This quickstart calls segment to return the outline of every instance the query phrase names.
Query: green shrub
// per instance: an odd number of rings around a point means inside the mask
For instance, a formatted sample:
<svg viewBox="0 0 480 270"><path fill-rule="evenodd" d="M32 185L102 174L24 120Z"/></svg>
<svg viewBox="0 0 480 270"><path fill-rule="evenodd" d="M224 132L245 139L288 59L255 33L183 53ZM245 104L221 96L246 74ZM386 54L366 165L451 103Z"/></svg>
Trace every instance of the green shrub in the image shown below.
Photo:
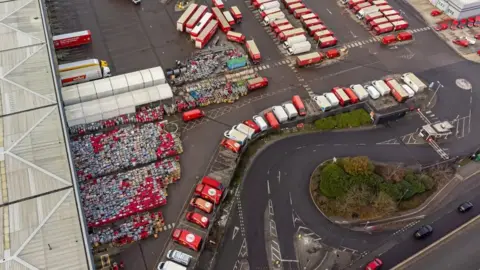
<svg viewBox="0 0 480 270"><path fill-rule="evenodd" d="M329 198L336 198L344 195L348 191L349 187L349 181L348 177L341 167L336 164L329 164L323 168L321 173L320 190L321 194Z"/></svg>
<svg viewBox="0 0 480 270"><path fill-rule="evenodd" d="M370 116L366 111L362 109L358 109L351 112L339 114L334 116L327 117L322 119L316 120L314 124L317 129L325 130L329 130L337 128L339 129L346 128L357 127L365 125L371 124L371 120Z"/></svg>
<svg viewBox="0 0 480 270"><path fill-rule="evenodd" d="M429 176L425 174L422 174L418 176L418 178L422 183L425 188L425 190L429 191L435 187L435 183L432 177Z"/></svg>
<svg viewBox="0 0 480 270"><path fill-rule="evenodd" d="M387 194L393 199L396 201L400 200L403 194L399 188L399 186L395 184L388 182L384 182L380 184L380 190L381 192L385 192Z"/></svg>
<svg viewBox="0 0 480 270"><path fill-rule="evenodd" d="M395 200L389 195L385 192L382 191L378 193L373 202L372 205L375 208L376 212L384 214L390 214L396 211L397 207L397 204Z"/></svg>
<svg viewBox="0 0 480 270"><path fill-rule="evenodd" d="M374 166L366 156L359 156L357 157L353 157L343 158L342 161L342 165L344 170L349 174L354 176L363 175L371 175L374 169Z"/></svg>

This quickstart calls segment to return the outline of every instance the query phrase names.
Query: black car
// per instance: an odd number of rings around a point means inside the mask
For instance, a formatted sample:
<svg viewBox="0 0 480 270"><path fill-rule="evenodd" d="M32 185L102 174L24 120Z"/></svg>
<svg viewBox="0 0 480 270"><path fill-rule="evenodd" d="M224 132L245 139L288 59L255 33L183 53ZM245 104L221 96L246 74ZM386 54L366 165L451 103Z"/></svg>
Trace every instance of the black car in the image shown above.
<svg viewBox="0 0 480 270"><path fill-rule="evenodd" d="M432 234L433 233L433 229L432 226L428 225L424 225L418 229L414 234L414 237L418 239L421 239L426 237Z"/></svg>
<svg viewBox="0 0 480 270"><path fill-rule="evenodd" d="M462 203L462 204L458 206L458 211L462 213L468 212L473 206L474 205L470 202L466 202Z"/></svg>

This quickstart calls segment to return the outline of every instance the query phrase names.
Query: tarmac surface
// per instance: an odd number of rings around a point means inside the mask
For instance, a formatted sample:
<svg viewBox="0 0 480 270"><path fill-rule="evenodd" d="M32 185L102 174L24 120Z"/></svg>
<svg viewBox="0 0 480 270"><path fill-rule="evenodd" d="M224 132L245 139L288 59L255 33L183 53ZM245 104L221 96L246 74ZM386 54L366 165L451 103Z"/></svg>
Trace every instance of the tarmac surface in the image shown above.
<svg viewBox="0 0 480 270"><path fill-rule="evenodd" d="M339 37L339 47L348 46L348 56L344 61L325 67L298 70L283 62L284 56L278 51L276 42L269 36L243 0L227 0L226 6L237 5L244 15L243 23L234 29L255 40L264 58L259 74L271 78L269 88L251 94L232 105L217 105L207 108L218 122L207 121L185 127L183 137L184 152L181 159L183 179L169 188L168 205L162 209L168 229L156 239L151 238L132 245L120 255L128 269L153 269L191 189L205 171L224 131L228 126L249 118L264 109L290 99L292 95L299 94L304 97L329 91L332 87L367 82L387 75L412 71L425 81L434 83L433 89L438 89L438 99L434 108L425 114L429 120L456 120L456 141L445 145L452 155L469 153L477 144L473 135L480 132L472 118L480 114L475 105L479 97L475 88L480 82L475 70L477 66L460 58L430 30L415 11L404 1L388 1L394 8L400 11L410 24L410 29L416 29L414 44L385 48L377 41L373 42L371 34L360 24L356 22L334 1L323 2L305 1ZM376 159L413 162L432 162L440 158L429 146L380 145L376 144L414 132L424 122L415 116L407 120L392 124L392 128L388 128L359 132L314 134L293 138L277 143L259 156L249 172L241 199L246 218L244 239L239 233L234 237L235 226L240 227L237 210L233 211L233 225L227 229L226 244L220 252L220 260L216 269L230 269L247 257L252 269L263 269L267 264L262 215L269 200L273 203L281 253L286 269L295 269L295 253L291 244L291 237L299 226L308 227L322 237L322 242L358 254L372 250L391 235L387 234L370 235L347 231L333 225L320 216L307 195L306 180L310 173L319 162L332 156L350 155L353 150ZM114 1L73 0L65 3L52 1L60 11L69 10L64 17L59 15L50 22L57 34L88 29L92 31L93 45L85 49L63 52L62 62L93 58L108 60L114 75L157 66L168 68L177 60L184 60L195 48L186 35L175 30L175 22L181 14L174 12L174 3L164 4L156 0L144 0L137 7L128 0ZM465 90L458 87L457 79L465 79L475 87ZM269 181L271 195L267 193L267 180ZM392 151L396 155L384 155Z"/></svg>

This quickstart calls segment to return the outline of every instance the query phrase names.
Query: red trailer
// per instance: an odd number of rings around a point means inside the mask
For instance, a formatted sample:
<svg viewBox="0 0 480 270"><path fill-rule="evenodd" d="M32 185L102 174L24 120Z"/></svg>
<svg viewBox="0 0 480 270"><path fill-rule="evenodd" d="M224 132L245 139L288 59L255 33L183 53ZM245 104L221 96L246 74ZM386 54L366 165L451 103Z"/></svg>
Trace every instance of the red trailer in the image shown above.
<svg viewBox="0 0 480 270"><path fill-rule="evenodd" d="M360 3L354 6L353 9L354 13L359 13L357 12L364 8L372 6L371 4L367 2L362 2L364 3Z"/></svg>
<svg viewBox="0 0 480 270"><path fill-rule="evenodd" d="M372 29L377 26L382 24L387 23L389 22L387 18L383 17L381 18L375 19L369 22L370 29Z"/></svg>
<svg viewBox="0 0 480 270"><path fill-rule="evenodd" d="M223 11L223 14L226 20L229 24L230 26L235 24L235 20L231 13L229 12L231 11L225 10L227 11Z"/></svg>
<svg viewBox="0 0 480 270"><path fill-rule="evenodd" d="M299 35L303 35L306 34L305 30L302 28L296 28L294 29L288 30L280 33L279 35L279 39L282 41L286 41L288 38Z"/></svg>
<svg viewBox="0 0 480 270"><path fill-rule="evenodd" d="M403 17L399 15L391 15L393 16L389 16L387 17L388 21L392 22L399 21L403 20Z"/></svg>
<svg viewBox="0 0 480 270"><path fill-rule="evenodd" d="M287 20L289 19L279 19L281 20L276 20L270 23L270 25L272 28L276 28L280 26L289 24L291 23Z"/></svg>
<svg viewBox="0 0 480 270"><path fill-rule="evenodd" d="M278 35L283 32L286 31L294 29L293 25L289 24L285 25L282 25L273 29L274 33L277 35Z"/></svg>
<svg viewBox="0 0 480 270"><path fill-rule="evenodd" d="M228 31L226 35L227 36L227 40L243 44L244 42L245 44L245 39L246 39L244 35L240 33L231 31Z"/></svg>
<svg viewBox="0 0 480 270"><path fill-rule="evenodd" d="M235 20L236 24L241 23L243 17L242 14L237 6L232 6L230 9L230 11Z"/></svg>
<svg viewBox="0 0 480 270"><path fill-rule="evenodd" d="M296 19L300 19L300 18L302 15L312 13L311 9L307 8L302 8L298 9L295 9L293 13Z"/></svg>
<svg viewBox="0 0 480 270"><path fill-rule="evenodd" d="M388 10L393 10L393 8L389 5L381 5L383 6L378 6L379 11L381 12L390 11Z"/></svg>
<svg viewBox="0 0 480 270"><path fill-rule="evenodd" d="M220 9L216 7L212 7L212 12L214 16L218 21L218 23L221 29L224 33L227 33L231 28L230 24L226 19L224 15L220 10Z"/></svg>
<svg viewBox="0 0 480 270"><path fill-rule="evenodd" d="M333 36L333 32L329 30L322 30L324 31L319 31L315 32L314 36L314 40L317 41L320 39L327 37Z"/></svg>
<svg viewBox="0 0 480 270"><path fill-rule="evenodd" d="M338 99L341 106L345 106L350 104L350 99L347 94L346 94L342 88L338 87L334 87L331 91L333 93L334 93L337 98Z"/></svg>
<svg viewBox="0 0 480 270"><path fill-rule="evenodd" d="M378 35L390 32L394 30L394 27L392 23L383 23L385 24L378 25L375 27L374 28L375 33Z"/></svg>
<svg viewBox="0 0 480 270"><path fill-rule="evenodd" d="M372 3L372 4L376 6L388 5L388 2L384 0L375 0L370 2Z"/></svg>
<svg viewBox="0 0 480 270"><path fill-rule="evenodd" d="M279 129L280 127L279 123L272 111L270 111L264 114L265 118L269 124L273 129Z"/></svg>
<svg viewBox="0 0 480 270"><path fill-rule="evenodd" d="M371 21L372 20L384 17L383 13L382 13L378 11L379 12L374 12L366 15L365 18L365 20L367 23Z"/></svg>
<svg viewBox="0 0 480 270"><path fill-rule="evenodd" d="M196 36L197 38L201 32L208 24L212 19L213 17L212 13L208 12L201 18L201 19L197 24L192 30L190 33L192 40L195 40Z"/></svg>
<svg viewBox="0 0 480 270"><path fill-rule="evenodd" d="M299 95L294 95L292 98L292 103L295 107L297 110L299 115L301 116L305 116L307 114L304 103L303 102Z"/></svg>
<svg viewBox="0 0 480 270"><path fill-rule="evenodd" d="M397 40L402 41L410 40L413 39L413 36L411 32L405 31L407 32L402 32L397 35Z"/></svg>
<svg viewBox="0 0 480 270"><path fill-rule="evenodd" d="M337 43L337 39L335 37L331 36L328 37L320 38L318 42L320 48L325 48L335 46Z"/></svg>
<svg viewBox="0 0 480 270"><path fill-rule="evenodd" d="M271 8L273 9L268 9L260 12L261 18L262 16L262 19L269 15L273 15L272 14L283 12L279 9L281 8Z"/></svg>
<svg viewBox="0 0 480 270"><path fill-rule="evenodd" d="M366 2L364 1L366 0L351 0L348 2L348 6L351 10L355 5L362 3Z"/></svg>
<svg viewBox="0 0 480 270"><path fill-rule="evenodd" d="M53 36L53 40L54 48L57 49L69 48L91 43L91 33L88 29L83 31L76 32L65 34L64 34Z"/></svg>
<svg viewBox="0 0 480 270"><path fill-rule="evenodd" d="M268 86L268 79L264 77L256 77L258 78L251 79L246 82L248 90L252 91L258 89L263 88Z"/></svg>
<svg viewBox="0 0 480 270"><path fill-rule="evenodd" d="M395 15L399 15L399 12L395 10L389 10L381 12L385 15L384 16L388 17L389 16Z"/></svg>
<svg viewBox="0 0 480 270"><path fill-rule="evenodd" d="M287 10L292 14L295 10L305 8L305 5L302 3L293 3L295 4L291 4L287 6Z"/></svg>
<svg viewBox="0 0 480 270"><path fill-rule="evenodd" d="M224 7L224 2L223 4L222 0L212 0L212 4L216 7L220 9L223 9Z"/></svg>
<svg viewBox="0 0 480 270"><path fill-rule="evenodd" d="M249 40L247 41L246 42L246 47L249 54L250 58L254 64L256 64L260 63L261 59L261 55L256 44L255 44L254 40Z"/></svg>
<svg viewBox="0 0 480 270"><path fill-rule="evenodd" d="M391 78L387 79L385 79L385 82L391 90L391 93L393 97L397 100L397 102L401 103L408 99L408 94L404 89L395 79Z"/></svg>
<svg viewBox="0 0 480 270"><path fill-rule="evenodd" d="M399 21L392 22L394 29L393 29L394 31L403 30L407 29L409 25L408 22L407 22L403 20Z"/></svg>
<svg viewBox="0 0 480 270"><path fill-rule="evenodd" d="M255 8L256 9L257 9L263 4L274 1L276 0L253 0L252 3L252 4Z"/></svg>
<svg viewBox="0 0 480 270"><path fill-rule="evenodd" d="M316 32L327 30L326 26L322 24L318 24L320 25L315 25L310 27L307 29L309 34L312 36L314 36Z"/></svg>
<svg viewBox="0 0 480 270"><path fill-rule="evenodd" d="M396 40L396 39L395 35L385 35L387 36L383 36L382 40L382 44L387 45L394 43Z"/></svg>
<svg viewBox="0 0 480 270"><path fill-rule="evenodd" d="M288 5L289 5L297 3L301 3L301 0L284 0L283 2L286 8Z"/></svg>
<svg viewBox="0 0 480 270"><path fill-rule="evenodd" d="M197 10L198 6L197 4L191 4L185 11L177 21L177 30L182 32L185 31L185 25L195 12Z"/></svg>
<svg viewBox="0 0 480 270"><path fill-rule="evenodd" d="M312 18L314 19L310 19L303 22L304 27L308 28L308 27L320 24L323 24L323 22L317 18Z"/></svg>
<svg viewBox="0 0 480 270"><path fill-rule="evenodd" d="M296 58L296 62L298 67L303 67L321 62L323 58L323 56L321 53L317 52L311 52L313 53L309 53L297 56Z"/></svg>
<svg viewBox="0 0 480 270"><path fill-rule="evenodd" d="M348 88L343 88L343 89L345 93L350 99L352 104L358 103L359 99L358 98L355 94L352 89Z"/></svg>
<svg viewBox="0 0 480 270"><path fill-rule="evenodd" d="M307 13L309 14L305 14L300 17L300 21L303 23L305 21L316 18L319 18L317 14L313 13Z"/></svg>
<svg viewBox="0 0 480 270"><path fill-rule="evenodd" d="M199 49L201 49L209 42L212 37L216 32L218 28L218 22L215 20L211 20L208 25L204 28L200 34L195 40L195 47Z"/></svg>
<svg viewBox="0 0 480 270"><path fill-rule="evenodd" d="M207 6L203 5L201 5L193 14L187 22L186 21L185 28L186 32L189 33L193 30L199 21L204 15L207 11Z"/></svg>

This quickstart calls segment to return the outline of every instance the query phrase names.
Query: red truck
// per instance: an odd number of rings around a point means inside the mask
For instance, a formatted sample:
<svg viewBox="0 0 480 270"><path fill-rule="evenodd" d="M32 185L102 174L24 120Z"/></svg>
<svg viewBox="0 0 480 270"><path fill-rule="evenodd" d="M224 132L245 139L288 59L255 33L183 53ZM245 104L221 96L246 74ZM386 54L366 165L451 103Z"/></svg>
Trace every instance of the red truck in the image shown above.
<svg viewBox="0 0 480 270"><path fill-rule="evenodd" d="M396 39L395 35L385 35L387 36L383 36L382 40L382 44L387 45L391 44L395 42L396 42L397 39Z"/></svg>
<svg viewBox="0 0 480 270"><path fill-rule="evenodd" d="M393 16L389 16L387 17L388 21L392 22L399 21L403 20L403 17L399 15L391 15Z"/></svg>
<svg viewBox="0 0 480 270"><path fill-rule="evenodd" d="M276 20L271 22L270 25L271 28L278 28L279 26L291 24L290 23L288 20L289 19L279 19L281 20Z"/></svg>
<svg viewBox="0 0 480 270"><path fill-rule="evenodd" d="M230 11L235 20L236 24L241 23L243 17L242 14L237 6L232 6L230 9Z"/></svg>
<svg viewBox="0 0 480 270"><path fill-rule="evenodd" d="M385 15L384 16L388 17L389 16L395 15L399 15L399 12L395 10L389 10L381 12Z"/></svg>
<svg viewBox="0 0 480 270"><path fill-rule="evenodd" d="M246 82L247 86L247 89L251 91L254 90L262 88L267 87L269 82L267 78L263 77L258 77L249 80Z"/></svg>
<svg viewBox="0 0 480 270"><path fill-rule="evenodd" d="M389 5L381 5L383 6L378 6L379 11L381 12L390 11L388 10L393 10L393 8Z"/></svg>
<svg viewBox="0 0 480 270"><path fill-rule="evenodd" d="M391 89L391 93L394 98L400 103L405 102L408 98L408 94L404 89L396 80L392 78L387 78L389 79L385 79L385 82L390 89Z"/></svg>
<svg viewBox="0 0 480 270"><path fill-rule="evenodd" d="M374 28L375 33L378 35L390 32L394 30L394 27L392 23L383 23L385 24L378 25L375 27Z"/></svg>
<svg viewBox="0 0 480 270"><path fill-rule="evenodd" d="M287 6L287 9L291 14L295 12L294 11L298 9L302 9L305 8L305 4L301 3L293 3L295 4L291 4Z"/></svg>
<svg viewBox="0 0 480 270"><path fill-rule="evenodd" d="M88 29L83 31L76 32L65 34L57 35L52 37L53 41L54 47L56 49L61 49L75 47L91 43L91 33Z"/></svg>
<svg viewBox="0 0 480 270"><path fill-rule="evenodd" d="M381 18L375 19L370 21L369 23L370 29L372 29L377 26L385 23L387 23L390 21L387 18L383 17Z"/></svg>
<svg viewBox="0 0 480 270"><path fill-rule="evenodd" d="M246 42L246 47L249 54L250 58L254 64L259 64L261 60L261 55L257 46L254 40L249 40L247 41Z"/></svg>
<svg viewBox="0 0 480 270"><path fill-rule="evenodd" d="M300 19L300 18L302 15L312 13L312 10L308 8L302 8L298 9L295 9L293 13L296 19Z"/></svg>
<svg viewBox="0 0 480 270"><path fill-rule="evenodd" d="M407 22L403 20L399 21L392 22L394 29L393 29L394 31L403 30L407 29L409 25L408 22Z"/></svg>
<svg viewBox="0 0 480 270"><path fill-rule="evenodd" d="M338 99L341 106L345 106L350 104L350 100L349 96L345 93L343 89L339 87L334 87L331 91L337 98Z"/></svg>
<svg viewBox="0 0 480 270"><path fill-rule="evenodd" d="M211 20L199 35L199 36L195 38L195 46L196 48L201 49L209 42L212 37L216 32L218 28L218 22L215 20Z"/></svg>
<svg viewBox="0 0 480 270"><path fill-rule="evenodd" d="M300 21L303 23L305 21L316 18L319 18L317 14L313 13L307 13L309 14L305 14L300 17Z"/></svg>
<svg viewBox="0 0 480 270"><path fill-rule="evenodd" d="M292 103L295 107L297 110L299 115L301 116L305 116L307 113L305 106L302 100L299 95L294 95L292 98Z"/></svg>
<svg viewBox="0 0 480 270"><path fill-rule="evenodd" d="M223 191L225 190L224 186L217 180L213 178L208 176L204 176L201 183L204 184L208 185L215 188L216 189Z"/></svg>
<svg viewBox="0 0 480 270"><path fill-rule="evenodd" d="M373 0L375 1L370 1L372 4L373 5L377 6L388 5L388 2L384 0Z"/></svg>
<svg viewBox="0 0 480 270"><path fill-rule="evenodd" d="M315 32L314 36L314 40L317 41L320 39L327 37L333 36L333 32L329 30L322 30L324 31L319 31Z"/></svg>
<svg viewBox="0 0 480 270"><path fill-rule="evenodd" d="M318 63L322 61L323 57L323 56L321 53L317 52L311 52L313 53L309 53L297 56L296 59L296 63L298 67L303 67Z"/></svg>
<svg viewBox="0 0 480 270"><path fill-rule="evenodd" d="M307 30L309 34L309 35L314 36L316 32L327 30L326 26L322 24L317 24L319 25L315 25L308 28Z"/></svg>
<svg viewBox="0 0 480 270"><path fill-rule="evenodd" d="M297 28L289 30L280 33L278 37L282 42L287 40L288 38L299 35L305 35L306 33L304 29L302 28Z"/></svg>
<svg viewBox="0 0 480 270"><path fill-rule="evenodd" d="M351 10L355 5L362 3L366 2L364 1L366 0L351 0L348 2L348 6Z"/></svg>
<svg viewBox="0 0 480 270"><path fill-rule="evenodd" d="M359 99L358 98L355 94L351 88L343 88L344 91L347 96L349 97L352 104L358 103Z"/></svg>
<svg viewBox="0 0 480 270"><path fill-rule="evenodd" d="M222 197L222 191L216 189L208 185L201 183L197 185L195 190L195 194L207 200L216 204L217 205L219 204Z"/></svg>
<svg viewBox="0 0 480 270"><path fill-rule="evenodd" d="M413 36L411 32L405 31L407 32L402 32L397 35L397 40L402 41L410 40L413 39Z"/></svg>
<svg viewBox="0 0 480 270"><path fill-rule="evenodd" d="M371 4L367 2L362 2L364 3L360 3L354 6L353 9L354 13L358 13L361 9L372 6Z"/></svg>
<svg viewBox="0 0 480 270"><path fill-rule="evenodd" d="M337 39L333 36L327 36L329 37L320 38L318 42L320 48L325 48L335 46L337 43Z"/></svg>
<svg viewBox="0 0 480 270"><path fill-rule="evenodd" d="M270 111L264 114L265 118L269 124L273 129L278 129L280 128L280 124L279 123L272 111Z"/></svg>
<svg viewBox="0 0 480 270"><path fill-rule="evenodd" d="M314 18L303 22L304 27L307 28L311 26L318 25L318 24L322 24L323 22L317 18Z"/></svg>
<svg viewBox="0 0 480 270"><path fill-rule="evenodd" d="M273 32L277 35L278 35L283 32L294 29L293 25L289 24L284 24L286 25L282 25L278 27L275 27L273 30Z"/></svg>
<svg viewBox="0 0 480 270"><path fill-rule="evenodd" d="M227 40L243 44L244 42L245 44L245 39L246 39L244 35L240 33L231 31L228 31L226 35L227 36Z"/></svg>
<svg viewBox="0 0 480 270"><path fill-rule="evenodd" d="M382 13L378 11L376 12L370 13L365 16L365 20L367 23L375 19L381 18L384 17L383 13Z"/></svg>

